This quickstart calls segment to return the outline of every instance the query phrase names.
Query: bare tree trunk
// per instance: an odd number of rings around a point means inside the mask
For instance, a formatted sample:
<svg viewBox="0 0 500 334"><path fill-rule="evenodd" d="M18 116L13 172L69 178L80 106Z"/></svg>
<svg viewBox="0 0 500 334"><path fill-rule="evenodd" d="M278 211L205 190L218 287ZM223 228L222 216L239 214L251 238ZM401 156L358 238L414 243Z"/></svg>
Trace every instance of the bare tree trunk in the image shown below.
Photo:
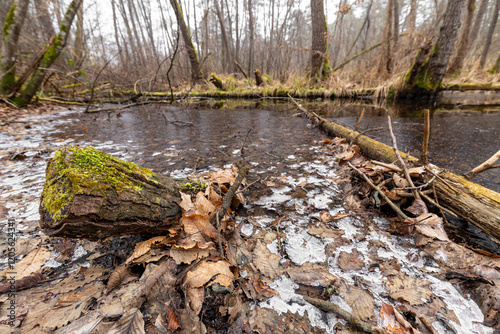
<svg viewBox="0 0 500 334"><path fill-rule="evenodd" d="M136 22L136 20L137 14L136 16L135 6L131 0L128 0L128 7L130 22L132 29L136 42L137 49L133 51L138 54L138 57L140 60L141 65L145 66L147 63L146 56L144 52L145 51L143 46L144 46L143 40L141 40L137 27L139 24L138 18ZM142 34L142 29L141 32Z"/></svg>
<svg viewBox="0 0 500 334"><path fill-rule="evenodd" d="M151 50L156 61L158 62L160 61L158 55L157 49L155 43L153 28L151 14L151 9L149 1L147 2L143 1L139 1L139 7L144 21L147 34L149 39ZM146 4L148 5L146 9Z"/></svg>
<svg viewBox="0 0 500 334"><path fill-rule="evenodd" d="M311 0L312 37L312 47L310 75L312 77L324 77L329 75L329 67L327 57L327 52L328 48L327 41L327 30L323 0Z"/></svg>
<svg viewBox="0 0 500 334"><path fill-rule="evenodd" d="M253 9L253 5L252 0L248 0L248 15L249 37L249 47L248 68L248 73L251 73L253 69L254 43L254 26Z"/></svg>
<svg viewBox="0 0 500 334"><path fill-rule="evenodd" d="M492 15L491 21L488 32L486 36L486 39L483 51L480 60L480 68L484 68L489 49L495 29L498 17L498 14L500 10L500 0L496 0L494 12L493 10Z"/></svg>
<svg viewBox="0 0 500 334"><path fill-rule="evenodd" d="M83 63L84 45L83 39L84 35L83 30L84 19L83 12L83 0L82 3L77 13L77 22L75 35L74 50L74 60L75 68L78 69L80 68L82 63Z"/></svg>
<svg viewBox="0 0 500 334"><path fill-rule="evenodd" d="M120 58L121 64L127 66L128 68L128 60L127 63L124 59L128 58L128 53L126 52L125 56L122 52L119 35L118 34L119 30L118 28L116 12L115 5L115 0L111 1L112 6L113 22L114 30L115 40L118 50Z"/></svg>
<svg viewBox="0 0 500 334"><path fill-rule="evenodd" d="M123 0L119 0L118 3L118 7L122 16L123 21L125 25L127 31L128 43L130 45L131 51L131 55L135 64L140 64L141 60L137 52L138 47L136 44L132 31L125 6L123 2ZM124 42L124 45L128 44Z"/></svg>
<svg viewBox="0 0 500 334"><path fill-rule="evenodd" d="M192 42L190 33L188 28L185 22L183 17L182 10L177 0L169 0L175 13L178 25L180 29L185 44L187 49L189 60L191 67L191 78L193 82L197 82L201 78L204 76L201 70L199 61L194 47Z"/></svg>
<svg viewBox="0 0 500 334"><path fill-rule="evenodd" d="M45 31L45 36L47 41L54 35L56 35L55 31L53 27L51 17L48 8L48 4L47 0L39 0L34 2L37 16L38 20L43 28L44 33Z"/></svg>
<svg viewBox="0 0 500 334"><path fill-rule="evenodd" d="M346 57L349 56L356 43L361 35L362 32L366 25L367 26L369 24L370 12L373 4L373 0L370 0L370 3L369 3L367 8L365 17L363 21L363 23L359 31L354 40L347 53L346 52Z"/></svg>
<svg viewBox="0 0 500 334"><path fill-rule="evenodd" d="M395 0L389 0L387 5L385 25L384 26L384 35L381 47L381 52L379 60L378 71L379 74L386 74L391 72L391 40L392 36L394 5Z"/></svg>
<svg viewBox="0 0 500 334"><path fill-rule="evenodd" d="M8 92L15 82L16 62L18 47L18 43L22 26L26 17L29 3L29 0L14 0L11 5L9 12L7 15L3 28L3 32L1 53L0 66L0 94L4 94Z"/></svg>
<svg viewBox="0 0 500 334"><path fill-rule="evenodd" d="M461 29L461 33L458 40L457 46L455 49L455 54L451 61L450 65L447 72L451 74L460 72L463 66L464 61L467 54L468 47L470 46L469 39L469 33L476 4L476 0L467 0L466 7L467 8L465 24Z"/></svg>
<svg viewBox="0 0 500 334"><path fill-rule="evenodd" d="M474 42L475 42L479 34L480 27L483 25L483 18L487 8L488 2L490 0L481 0L478 11L476 15L475 21L471 31L469 35L469 42L471 47Z"/></svg>
<svg viewBox="0 0 500 334"><path fill-rule="evenodd" d="M19 97L15 98L14 102L19 105L26 105L30 102L43 81L45 76L46 71L54 62L60 54L67 42L71 27L78 10L84 0L72 0L66 13L62 24L61 25L59 33L43 57L38 68L34 73Z"/></svg>
<svg viewBox="0 0 500 334"><path fill-rule="evenodd" d="M465 4L465 0L449 0L447 6L443 22L438 39L427 61L422 62L418 61L423 56L421 52L417 55L417 59L406 77L405 86L402 93L403 96L408 96L422 94L434 94L441 85L449 63L449 59L453 51L460 27L462 14Z"/></svg>
<svg viewBox="0 0 500 334"><path fill-rule="evenodd" d="M399 36L400 14L399 0L393 0L393 32L394 48L393 52L395 51Z"/></svg>
<svg viewBox="0 0 500 334"><path fill-rule="evenodd" d="M408 16L408 30L412 32L415 31L416 27L416 23L417 7L417 0L410 0L410 10Z"/></svg>
<svg viewBox="0 0 500 334"><path fill-rule="evenodd" d="M220 25L222 41L223 43L226 55L225 62L225 69L231 72L231 73L234 72L234 63L227 34L224 20L218 0L215 0L214 3L216 12Z"/></svg>

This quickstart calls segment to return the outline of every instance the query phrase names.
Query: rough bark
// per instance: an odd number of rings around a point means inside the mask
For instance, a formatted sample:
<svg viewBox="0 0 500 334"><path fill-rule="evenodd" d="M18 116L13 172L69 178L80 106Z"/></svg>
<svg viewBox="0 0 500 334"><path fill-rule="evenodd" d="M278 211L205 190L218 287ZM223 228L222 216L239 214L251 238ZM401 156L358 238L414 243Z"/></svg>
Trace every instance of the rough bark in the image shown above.
<svg viewBox="0 0 500 334"><path fill-rule="evenodd" d="M484 46L480 60L480 68L484 68L484 67L489 50L495 29L498 18L498 14L500 10L500 0L496 0L495 7L492 13L492 16L489 28L486 37L485 45Z"/></svg>
<svg viewBox="0 0 500 334"><path fill-rule="evenodd" d="M76 69L79 69L83 61L84 47L84 19L83 4L82 0L82 4L77 12L77 20L75 36L73 57L74 55L74 65Z"/></svg>
<svg viewBox="0 0 500 334"><path fill-rule="evenodd" d="M0 66L0 94L4 94L7 93L15 82L16 58L18 50L18 42L20 34L26 15L29 3L29 0L14 0L12 3L4 23L3 30Z"/></svg>
<svg viewBox="0 0 500 334"><path fill-rule="evenodd" d="M475 42L479 34L480 29L483 24L483 18L487 8L488 2L490 0L481 0L478 11L476 15L475 21L469 36L470 47Z"/></svg>
<svg viewBox="0 0 500 334"><path fill-rule="evenodd" d="M191 67L191 78L193 82L197 82L203 76L197 54L194 47L189 30L184 20L182 10L177 0L170 0L171 5L175 13L177 21L179 27L185 44L187 49L189 60Z"/></svg>
<svg viewBox="0 0 500 334"><path fill-rule="evenodd" d="M216 14L218 18L220 26L221 32L221 36L224 47L225 53L225 65L224 67L226 71L233 72L234 66L233 57L232 55L228 37L225 24L223 15L221 11L221 9L217 0L215 0L215 6Z"/></svg>
<svg viewBox="0 0 500 334"><path fill-rule="evenodd" d="M32 99L41 85L44 79L46 71L55 61L63 49L66 45L72 24L77 12L83 1L84 0L72 0L66 13L58 35L51 44L41 61L39 66L32 76L18 98L13 99L15 103L21 106L26 105L31 102Z"/></svg>
<svg viewBox="0 0 500 334"><path fill-rule="evenodd" d="M253 68L253 64L254 42L254 24L253 11L253 7L252 0L248 0L248 16L249 38L249 46L248 67L248 73L251 73Z"/></svg>
<svg viewBox="0 0 500 334"><path fill-rule="evenodd" d="M489 189L474 183L461 176L448 172L442 170L436 167L439 177L435 181L436 190L440 204L449 209L461 217L471 222L485 232L497 238L500 238L500 194ZM352 143L358 145L364 155L370 158L384 162L390 163L396 160L396 155L393 148L359 133L327 120L308 110L298 105L299 109L303 114L310 119L319 127L328 133L335 136L342 136ZM418 161L416 157L408 156L409 161ZM407 158L406 153L400 152L403 159Z"/></svg>
<svg viewBox="0 0 500 334"><path fill-rule="evenodd" d="M395 49L398 42L399 31L400 19L400 11L399 2L398 0L394 0L393 11L393 30L394 48Z"/></svg>
<svg viewBox="0 0 500 334"><path fill-rule="evenodd" d="M434 95L442 85L442 82L448 66L450 57L453 51L461 24L460 20L466 0L449 0L447 6L438 39L430 55L426 61L419 62L423 52L419 52L416 60L407 75L405 80L405 84L402 90L399 94L400 97L412 97L416 95Z"/></svg>
<svg viewBox="0 0 500 334"><path fill-rule="evenodd" d="M40 202L41 228L48 234L53 236L82 237L93 239L101 239L109 236L138 234L147 235L159 235L166 233L181 212L176 202L180 201L176 183L173 179L155 173L132 163L128 163L90 147L85 148L68 146L58 150L48 164L46 171L47 175Z"/></svg>
<svg viewBox="0 0 500 334"><path fill-rule="evenodd" d="M395 0L389 0L387 5L385 25L384 28L384 33L378 67L378 74L386 74L391 72L391 42L393 23L394 4Z"/></svg>
<svg viewBox="0 0 500 334"><path fill-rule="evenodd" d="M327 55L327 31L323 0L311 0L312 37L312 47L310 74L311 77L320 76L327 76L329 73L329 69Z"/></svg>
<svg viewBox="0 0 500 334"><path fill-rule="evenodd" d="M48 40L54 35L56 35L52 22L50 14L48 9L48 5L49 5L47 0L39 0L34 2L37 16L38 20L43 28L43 30L45 34L46 39Z"/></svg>
<svg viewBox="0 0 500 334"><path fill-rule="evenodd" d="M451 62L447 72L451 74L460 72L463 66L464 61L467 54L468 46L470 46L469 41L469 33L476 4L476 0L467 0L466 5L466 10L467 8L465 23L461 31L458 41L457 46L455 49L455 54L451 61Z"/></svg>
<svg viewBox="0 0 500 334"><path fill-rule="evenodd" d="M410 10L408 16L408 30L411 32L415 31L416 27L416 23L417 7L417 0L410 0Z"/></svg>

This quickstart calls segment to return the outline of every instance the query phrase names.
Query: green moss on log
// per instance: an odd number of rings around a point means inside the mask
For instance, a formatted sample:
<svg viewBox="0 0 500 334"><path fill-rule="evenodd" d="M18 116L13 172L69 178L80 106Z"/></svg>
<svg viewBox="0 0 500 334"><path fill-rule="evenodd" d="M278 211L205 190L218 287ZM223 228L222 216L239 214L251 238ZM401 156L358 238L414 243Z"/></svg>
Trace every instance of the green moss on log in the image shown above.
<svg viewBox="0 0 500 334"><path fill-rule="evenodd" d="M140 191L145 184L130 177L130 172L140 174L151 179L146 181L157 182L153 178L154 174L151 170L141 167L133 163L123 161L110 155L104 153L92 147L84 147L68 146L56 152L47 170L46 182L42 194L42 200L41 204L51 216L53 220L60 220L66 217L66 208L77 194L88 193L104 196L108 190L112 189L119 193L128 190Z"/></svg>

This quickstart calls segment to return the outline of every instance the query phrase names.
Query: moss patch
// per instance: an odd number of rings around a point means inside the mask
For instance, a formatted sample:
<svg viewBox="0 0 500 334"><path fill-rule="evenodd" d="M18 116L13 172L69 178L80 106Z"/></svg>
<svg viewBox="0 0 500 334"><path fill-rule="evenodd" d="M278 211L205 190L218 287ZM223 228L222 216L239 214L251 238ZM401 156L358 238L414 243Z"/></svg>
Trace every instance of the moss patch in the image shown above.
<svg viewBox="0 0 500 334"><path fill-rule="evenodd" d="M155 175L151 170L141 167L133 163L127 162L102 152L92 147L85 147L67 146L57 151L49 164L47 169L46 182L43 189L41 204L55 221L63 219L67 216L67 208L77 194L87 194L104 195L110 190L119 194L124 191L140 192L146 184L131 176L140 174L145 181L157 183Z"/></svg>

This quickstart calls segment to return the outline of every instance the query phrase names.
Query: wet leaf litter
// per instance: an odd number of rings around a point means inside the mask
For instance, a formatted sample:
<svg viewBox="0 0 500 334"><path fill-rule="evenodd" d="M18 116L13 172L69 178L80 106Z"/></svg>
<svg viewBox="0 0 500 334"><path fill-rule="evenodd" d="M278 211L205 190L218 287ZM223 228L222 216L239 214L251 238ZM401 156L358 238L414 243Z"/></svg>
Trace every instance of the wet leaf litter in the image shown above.
<svg viewBox="0 0 500 334"><path fill-rule="evenodd" d="M356 320L375 328L395 333L491 333L498 324L498 290L500 261L496 257L480 254L449 240L430 213L423 213L415 206L416 219L403 231L394 229L394 222L366 210L357 196L347 196L342 184L347 181L338 163L347 160L359 166L355 154L338 156L331 146L319 143L307 149L315 155L314 161L300 161L300 151L284 160L289 169L289 173L271 172L254 162L246 184L240 188L239 201L243 205L223 219L224 259L219 252L217 230L209 223L225 192L217 188L221 183L227 189L234 180L236 171L230 166L207 172L203 181L213 180L215 185L202 192L185 192L181 204L184 216L168 235L143 240L139 237L126 237L98 242L76 239L48 238L38 230L37 197L43 185L45 164L52 150L74 142L70 139L54 143L39 133L47 130L48 116L43 116L24 139L16 141L2 133L9 146L1 149L21 151L28 158L9 160L3 173L1 206L8 216L16 219L19 232L17 246L19 280L31 278L31 284L17 292L18 303L16 331L38 333L43 331L63 333L86 332L98 333L189 332L258 332L262 333L297 332L359 332L362 328L340 316L305 301L304 296L329 302L338 306ZM1 330L10 333L8 319L3 315ZM103 142L97 148L105 150L112 144ZM115 150L125 152L126 147L113 144ZM2 294L0 302L8 303L7 294ZM52 123L63 122L54 116ZM120 158L133 158L122 153Z"/></svg>

